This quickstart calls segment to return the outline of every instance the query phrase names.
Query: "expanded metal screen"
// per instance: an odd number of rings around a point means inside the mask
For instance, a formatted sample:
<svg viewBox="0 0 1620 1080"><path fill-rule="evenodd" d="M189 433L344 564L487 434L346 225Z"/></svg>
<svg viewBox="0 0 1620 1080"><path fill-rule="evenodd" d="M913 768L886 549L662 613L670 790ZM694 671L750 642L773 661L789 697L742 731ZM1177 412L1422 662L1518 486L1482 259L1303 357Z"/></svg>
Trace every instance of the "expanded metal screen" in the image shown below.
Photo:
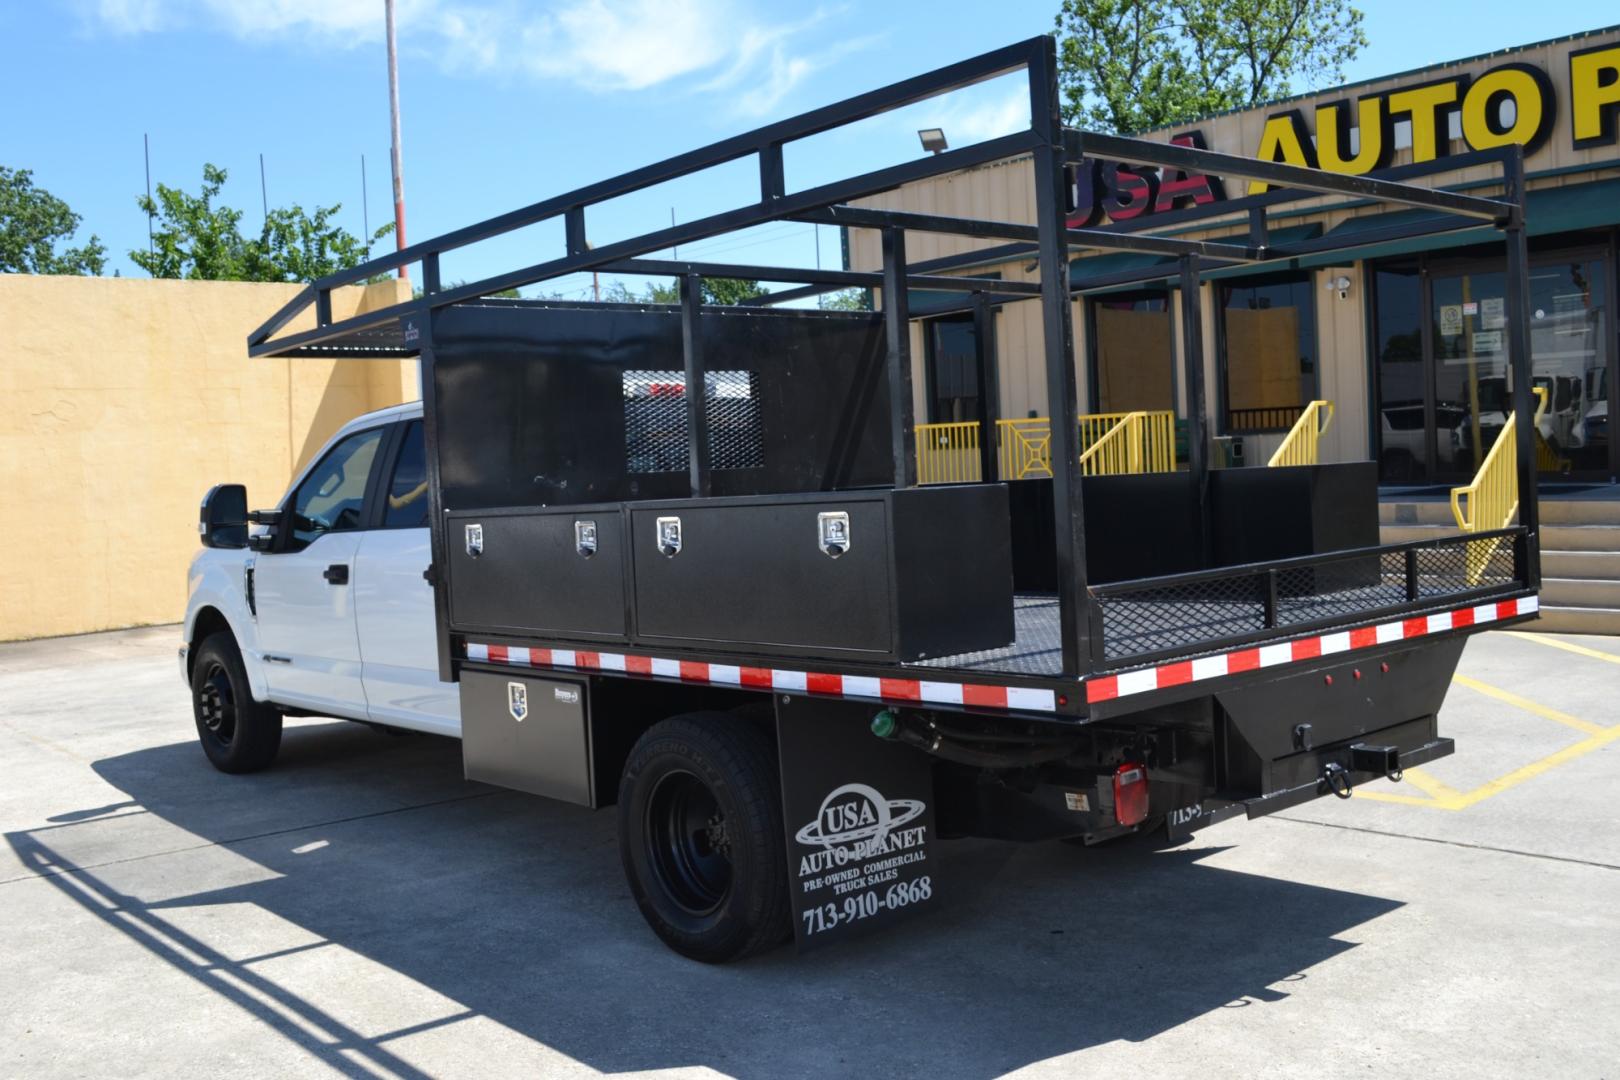
<svg viewBox="0 0 1620 1080"><path fill-rule="evenodd" d="M1483 539L1461 536L1345 556L1336 555L1178 577L1158 584L1151 579L1097 587L1092 593L1102 618L1105 660L1114 662L1194 652L1246 638L1418 609L1434 602L1503 590L1521 583L1515 573L1515 534L1502 534Z"/></svg>
<svg viewBox="0 0 1620 1080"><path fill-rule="evenodd" d="M685 472L688 466L686 385L684 371L624 371L622 378L627 468L630 473ZM717 470L763 467L764 461L756 372L735 370L705 373L705 416L709 439L710 467Z"/></svg>

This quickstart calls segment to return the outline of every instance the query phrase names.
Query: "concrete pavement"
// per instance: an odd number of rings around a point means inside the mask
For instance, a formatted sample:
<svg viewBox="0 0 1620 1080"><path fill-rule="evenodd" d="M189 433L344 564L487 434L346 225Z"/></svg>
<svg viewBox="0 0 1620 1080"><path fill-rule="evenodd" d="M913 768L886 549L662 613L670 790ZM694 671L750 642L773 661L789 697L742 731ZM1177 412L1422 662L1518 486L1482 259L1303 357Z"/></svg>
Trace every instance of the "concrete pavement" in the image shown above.
<svg viewBox="0 0 1620 1080"><path fill-rule="evenodd" d="M1620 1077L1620 817L1613 786L1620 773L1620 639L1487 634L1473 640L1441 721L1459 754L1343 802L1329 798L1260 822L1226 822L1171 850L957 842L941 846L946 903L892 932L799 958L789 948L732 968L698 966L667 951L643 925L619 872L612 816L463 782L457 743L316 720L290 724L277 767L247 778L215 773L196 745L174 658L174 627L0 646L0 1075L688 1076L1265 1076L1340 1075Z"/></svg>

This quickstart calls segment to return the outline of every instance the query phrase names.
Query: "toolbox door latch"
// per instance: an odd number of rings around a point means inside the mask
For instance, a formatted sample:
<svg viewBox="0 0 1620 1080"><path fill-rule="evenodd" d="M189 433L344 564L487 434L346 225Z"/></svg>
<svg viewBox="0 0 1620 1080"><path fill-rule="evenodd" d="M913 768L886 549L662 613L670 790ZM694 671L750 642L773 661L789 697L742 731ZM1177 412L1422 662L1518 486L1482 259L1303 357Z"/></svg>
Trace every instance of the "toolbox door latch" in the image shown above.
<svg viewBox="0 0 1620 1080"><path fill-rule="evenodd" d="M575 520L574 525L576 548L579 555L586 558L592 557L597 552L598 544L598 534L596 520Z"/></svg>
<svg viewBox="0 0 1620 1080"><path fill-rule="evenodd" d="M817 517L819 546L822 551L830 557L836 559L849 550L851 540L849 516L845 511L820 512Z"/></svg>
<svg viewBox="0 0 1620 1080"><path fill-rule="evenodd" d="M658 551L665 556L672 558L682 549L682 532L681 519L677 516L669 516L656 518L656 539Z"/></svg>

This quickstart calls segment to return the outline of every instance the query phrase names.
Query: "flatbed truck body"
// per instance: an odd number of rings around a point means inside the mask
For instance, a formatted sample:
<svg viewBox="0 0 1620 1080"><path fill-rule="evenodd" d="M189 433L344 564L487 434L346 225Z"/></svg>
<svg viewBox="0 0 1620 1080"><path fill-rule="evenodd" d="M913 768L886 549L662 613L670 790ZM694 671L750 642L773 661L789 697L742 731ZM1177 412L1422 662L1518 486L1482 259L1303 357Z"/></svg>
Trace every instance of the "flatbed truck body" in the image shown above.
<svg viewBox="0 0 1620 1080"><path fill-rule="evenodd" d="M595 807L618 805L624 867L647 920L672 948L704 960L735 959L793 935L807 948L935 903L943 892L930 848L943 836L1099 842L1157 827L1179 836L1232 815L1256 816L1386 778L1454 751L1437 718L1467 635L1535 618L1539 580L1533 451L1520 445L1518 522L1497 531L1381 545L1372 463L1211 469L1205 414L1198 281L1209 268L1275 262L1331 249L1331 238L1270 244L1266 212L1329 191L1432 210L1409 233L1493 224L1507 240L1510 361L1521 444L1530 439L1522 164L1516 147L1476 155L1504 175L1500 197L1467 196L1408 184L1425 166L1354 178L1061 127L1051 40L1037 38L528 207L317 282L248 338L252 356L419 357L438 678L457 686L467 776ZM1157 253L1178 259L1188 404L1188 461L1174 472L1082 476L1070 316L1069 251L1090 247ZM927 486L916 484L908 289L952 289L980 327L980 363L994 383L993 312L1011 303L1039 305L1052 421L1049 478ZM783 145L1009 71L1027 74L1033 121L1025 132L795 192L784 179ZM1225 216L1242 229L1226 240L1181 240L1131 224L1075 228L1063 199L1077 174L1102 159L1267 182L1269 193L1154 216L1153 228ZM826 222L883 233L882 272L754 267L654 259L662 249L774 220ZM601 201L744 157L760 161L758 199L705 219L594 247L587 242L586 212ZM990 222L863 208L851 202L910 181L1021 154L1034 157L1036 223ZM459 287L439 281L441 253L552 217L565 222L565 251L546 262ZM586 304L487 298L582 269L678 276L680 304ZM291 505L249 516L238 488L203 504L204 543L249 547L271 561L303 526ZM907 263L910 230L992 239L1035 260L1035 283L973 276L972 260ZM405 262L420 263L425 293L411 303L333 322L329 290ZM755 305L713 308L700 302L704 275L802 282ZM852 285L876 290L872 313L773 308L768 303ZM283 332L310 308L315 329Z"/></svg>

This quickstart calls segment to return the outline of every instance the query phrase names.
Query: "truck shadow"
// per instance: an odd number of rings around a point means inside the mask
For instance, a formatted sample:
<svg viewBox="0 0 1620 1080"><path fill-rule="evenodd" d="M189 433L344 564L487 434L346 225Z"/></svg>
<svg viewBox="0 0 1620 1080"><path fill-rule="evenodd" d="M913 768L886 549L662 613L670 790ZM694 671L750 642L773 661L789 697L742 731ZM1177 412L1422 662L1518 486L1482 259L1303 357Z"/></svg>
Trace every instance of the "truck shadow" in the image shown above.
<svg viewBox="0 0 1620 1080"><path fill-rule="evenodd" d="M1401 906L1398 901L1224 870L1204 862L1221 850L1096 850L969 841L941 844L942 904L884 933L798 958L789 947L740 966L706 967L671 954L646 930L621 878L612 811L594 812L463 782L457 743L429 737L388 738L352 725L326 723L289 728L280 764L267 773L237 778L214 773L191 741L97 761L95 771L145 811L115 801L6 837L25 865L90 912L344 1074L426 1076L440 1070L413 1050L425 1034L455 1040L454 1025L480 1017L508 1030L499 1043L469 1034L450 1059L460 1071L518 1072L507 1051L539 1044L606 1073L697 1065L742 1077L810 1074L983 1077L1114 1040L1142 1041L1213 1010L1278 1000L1311 968L1355 946L1335 936ZM400 1001L402 1022L387 1032L345 1020L356 996ZM298 979L298 964L317 953L343 978ZM215 844L187 857L182 879L162 855L199 844ZM264 914L265 931L239 916L198 919L199 909ZM331 959L335 948L364 957L367 965Z"/></svg>

